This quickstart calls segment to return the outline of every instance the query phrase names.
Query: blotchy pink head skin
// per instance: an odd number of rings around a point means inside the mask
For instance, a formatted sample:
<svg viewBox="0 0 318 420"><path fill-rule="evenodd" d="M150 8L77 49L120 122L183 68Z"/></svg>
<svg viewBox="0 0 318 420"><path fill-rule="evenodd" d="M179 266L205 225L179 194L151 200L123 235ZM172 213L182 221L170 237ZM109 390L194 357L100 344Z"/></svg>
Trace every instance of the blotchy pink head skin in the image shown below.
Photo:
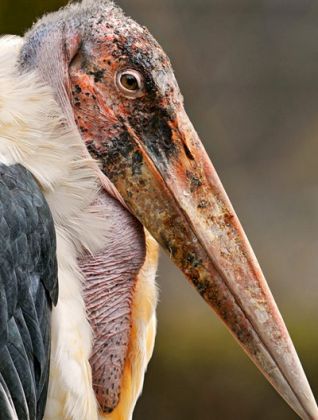
<svg viewBox="0 0 318 420"><path fill-rule="evenodd" d="M57 97L72 125L75 121L90 154L99 161L103 172L113 184L131 212L153 235L205 300L224 322L249 356L288 403L304 419L318 419L317 406L286 328L248 241L214 168L184 110L183 103L169 60L148 31L123 14L121 10L108 1L87 0L80 4L75 4L39 22L28 35L21 56L21 66L26 69L36 67L55 90ZM116 83L118 72L131 69L139 73L143 83L136 97L126 97Z"/></svg>

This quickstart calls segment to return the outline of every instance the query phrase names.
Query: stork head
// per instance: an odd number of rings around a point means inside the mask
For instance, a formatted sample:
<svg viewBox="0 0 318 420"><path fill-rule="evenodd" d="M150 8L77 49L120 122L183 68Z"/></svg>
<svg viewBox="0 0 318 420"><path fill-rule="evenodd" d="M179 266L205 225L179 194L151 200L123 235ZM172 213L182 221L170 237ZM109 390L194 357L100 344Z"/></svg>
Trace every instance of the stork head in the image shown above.
<svg viewBox="0 0 318 420"><path fill-rule="evenodd" d="M281 395L302 418L318 419L317 407L291 340L252 250L222 185L198 137L185 112L182 98L169 60L159 45L145 28L138 25L111 2L87 0L80 4L74 4L41 20L26 37L26 43L21 55L21 63L24 68L37 67L45 78L54 88L59 102L71 120L75 121L88 150L100 163L102 171L114 185L132 213L158 241L208 304L214 309L250 357Z"/></svg>

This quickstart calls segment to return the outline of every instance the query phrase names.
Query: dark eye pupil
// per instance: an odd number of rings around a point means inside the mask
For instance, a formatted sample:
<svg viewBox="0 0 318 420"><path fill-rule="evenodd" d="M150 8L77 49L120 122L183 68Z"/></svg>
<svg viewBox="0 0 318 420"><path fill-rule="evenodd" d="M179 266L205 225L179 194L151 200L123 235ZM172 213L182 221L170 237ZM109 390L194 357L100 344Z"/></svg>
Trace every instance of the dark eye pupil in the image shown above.
<svg viewBox="0 0 318 420"><path fill-rule="evenodd" d="M121 76L121 82L124 87L129 90L134 91L139 89L139 85L138 81L136 77L130 74L125 74Z"/></svg>

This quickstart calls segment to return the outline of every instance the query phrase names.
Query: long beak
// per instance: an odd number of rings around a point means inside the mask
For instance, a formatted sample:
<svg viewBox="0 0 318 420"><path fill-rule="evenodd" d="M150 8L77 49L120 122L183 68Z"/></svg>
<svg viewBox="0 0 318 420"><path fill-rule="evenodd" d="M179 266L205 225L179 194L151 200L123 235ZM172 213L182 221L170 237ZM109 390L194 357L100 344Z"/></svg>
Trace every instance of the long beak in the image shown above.
<svg viewBox="0 0 318 420"><path fill-rule="evenodd" d="M247 354L281 395L302 419L318 419L317 405L285 325L254 254L236 215L219 179L197 135L184 111L180 109L174 118L170 118L163 112L160 119L155 117L148 126L136 129L126 125L126 135L123 142L114 141L107 146L108 150L103 157L103 170L114 184L132 212L162 246L204 299L224 322Z"/></svg>

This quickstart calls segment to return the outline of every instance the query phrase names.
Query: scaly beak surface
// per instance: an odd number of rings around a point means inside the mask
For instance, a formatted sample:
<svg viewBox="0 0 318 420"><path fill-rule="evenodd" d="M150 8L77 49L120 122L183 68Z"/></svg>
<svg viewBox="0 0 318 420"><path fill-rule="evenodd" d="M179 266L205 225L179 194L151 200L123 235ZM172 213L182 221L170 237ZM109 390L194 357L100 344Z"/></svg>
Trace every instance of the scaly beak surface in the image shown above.
<svg viewBox="0 0 318 420"><path fill-rule="evenodd" d="M149 127L134 128L130 125L126 125L125 143L114 142L107 145L108 152L103 156L103 170L112 181L133 213L164 248L200 294L224 322L248 355L275 388L302 419L318 419L317 406L290 337L253 252L237 217L218 177L197 135L184 111L180 109L173 119L164 114L160 121L153 119Z"/></svg>

